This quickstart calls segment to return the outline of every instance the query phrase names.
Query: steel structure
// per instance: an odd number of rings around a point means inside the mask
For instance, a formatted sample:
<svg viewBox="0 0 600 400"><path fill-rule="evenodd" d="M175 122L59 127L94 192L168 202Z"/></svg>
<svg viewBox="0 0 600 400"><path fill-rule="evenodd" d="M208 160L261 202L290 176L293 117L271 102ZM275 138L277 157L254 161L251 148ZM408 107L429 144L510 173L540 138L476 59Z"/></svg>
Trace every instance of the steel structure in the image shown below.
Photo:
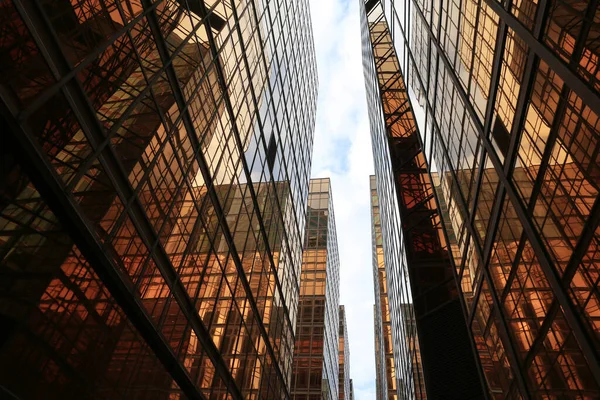
<svg viewBox="0 0 600 400"><path fill-rule="evenodd" d="M304 225L316 101L316 70L308 6L304 2L286 1L268 5L263 2L110 0L17 0L0 2L0 95L2 158L0 197L0 397L17 398L288 398L301 260L301 241Z"/></svg>
<svg viewBox="0 0 600 400"><path fill-rule="evenodd" d="M400 68L408 85L408 99L415 112L428 170L434 179L435 195L440 206L468 322L484 372L488 395L495 398L596 398L600 393L600 309L598 244L600 239L599 181L600 113L598 30L599 7L597 1L525 0L498 2L493 0L432 2L413 0L406 2L366 1L366 10L381 9L389 25Z"/></svg>

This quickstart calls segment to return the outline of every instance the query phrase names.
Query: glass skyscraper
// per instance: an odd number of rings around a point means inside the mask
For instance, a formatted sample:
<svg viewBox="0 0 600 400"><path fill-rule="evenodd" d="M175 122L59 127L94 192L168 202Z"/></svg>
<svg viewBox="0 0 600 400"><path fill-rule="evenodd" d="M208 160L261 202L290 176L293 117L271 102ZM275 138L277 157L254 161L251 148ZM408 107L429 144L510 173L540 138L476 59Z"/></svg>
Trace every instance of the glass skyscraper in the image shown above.
<svg viewBox="0 0 600 400"><path fill-rule="evenodd" d="M374 313L375 360L376 374L376 399L395 400L399 399L396 377L394 355L394 347L402 352L400 359L408 362L419 355L418 347L402 347L402 351L398 346L393 345L392 326L390 318L390 311L388 291L387 275L381 228L381 216L376 184L376 178L373 174L370 178L371 222L373 270L375 296ZM422 373L416 365L413 369L415 375L415 383L417 387L422 386ZM406 325L402 324L396 326L404 331L399 337L410 338ZM422 391L415 389L415 396Z"/></svg>
<svg viewBox="0 0 600 400"><path fill-rule="evenodd" d="M385 346L384 318L391 328L395 383L391 379L380 379L380 395L385 396L395 385L398 398L439 398L472 399L481 398L483 391L472 345L465 321L442 224L441 213L434 196L432 180L427 170L425 157L420 147L417 126L402 75L398 65L391 35L380 4L369 3L362 11L362 31L364 43L365 70L376 177L377 200L371 204L380 204L373 210L374 258L378 258L377 225L381 231L380 250L383 254L388 310L376 307L376 313L380 313L380 335ZM380 352L385 354L386 348L379 346ZM381 288L378 297L381 304Z"/></svg>
<svg viewBox="0 0 600 400"><path fill-rule="evenodd" d="M350 351L345 308L342 304L339 307L339 379L339 400L349 400L351 391L350 390Z"/></svg>
<svg viewBox="0 0 600 400"><path fill-rule="evenodd" d="M144 0L15 0L0 2L0 111L1 117L0 236L0 398L45 399L91 398L198 399L229 399L290 398L290 383L315 116L317 78L308 1Z"/></svg>
<svg viewBox="0 0 600 400"><path fill-rule="evenodd" d="M600 391L600 301L598 265L600 232L599 173L600 125L599 8L597 2L556 0L499 2L494 0L392 1L361 1L365 72L385 249L387 241L414 248L416 238L406 233L412 229L444 228L436 240L448 255L449 270L437 281L448 280L449 298L455 295L452 281L456 281L462 312L474 347L488 398L598 398ZM396 291L394 279L399 279L412 299L428 398L434 396L428 376L427 338L423 336L417 301L424 283L416 267L411 272L410 251L404 251L408 267L389 274L390 292ZM405 219L409 199L420 204L423 220L414 226ZM405 180L411 163L421 180ZM402 308L390 303L391 313Z"/></svg>
<svg viewBox="0 0 600 400"><path fill-rule="evenodd" d="M292 395L295 400L337 400L339 396L339 272L340 268L335 220L330 182L329 178L311 179L309 193L300 290L300 299L298 307L296 333L296 345L294 350L292 390Z"/></svg>

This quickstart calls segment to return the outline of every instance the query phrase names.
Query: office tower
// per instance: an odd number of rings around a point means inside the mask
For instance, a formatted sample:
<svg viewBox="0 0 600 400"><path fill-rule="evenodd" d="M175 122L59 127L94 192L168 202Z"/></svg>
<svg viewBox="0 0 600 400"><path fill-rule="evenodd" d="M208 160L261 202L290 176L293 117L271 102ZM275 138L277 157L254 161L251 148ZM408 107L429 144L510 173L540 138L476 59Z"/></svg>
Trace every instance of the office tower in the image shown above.
<svg viewBox="0 0 600 400"><path fill-rule="evenodd" d="M400 208L408 184L400 181L399 171L413 153L417 155L422 176L429 171L427 199L435 199L436 217L441 219L447 235L439 237L448 248L469 332L476 346L487 394L492 398L596 398L600 396L600 296L598 283L600 205L598 200L600 124L598 22L600 10L596 1L584 2L555 0L534 2L523 0L507 3L485 0L456 2L369 1L364 4L363 37L366 81L369 98L377 169L377 188L383 208L384 194L396 189ZM428 396L427 361L418 312L415 314ZM387 142L383 132L384 126L391 135ZM418 280L410 278L412 293ZM406 143L409 136L413 137L412 148Z"/></svg>
<svg viewBox="0 0 600 400"><path fill-rule="evenodd" d="M296 400L316 399L333 400L338 399L339 373L338 367L339 325L339 260L335 219L329 178L310 179L306 225L300 284L300 297L298 308L293 365L292 396Z"/></svg>
<svg viewBox="0 0 600 400"><path fill-rule="evenodd" d="M454 271L444 234L440 210L433 195L433 185L419 141L419 135L401 71L398 67L393 41L380 4L368 3L362 14L365 45L365 72L375 167L384 263L395 366L398 398L441 398L474 399L483 397L483 390L471 340L466 325L454 275Z"/></svg>
<svg viewBox="0 0 600 400"><path fill-rule="evenodd" d="M381 226L381 215L376 183L376 178L373 174L370 178L371 204L371 223L373 267L375 298L374 312L376 383L376 393L377 399L399 399L399 393L411 393L415 399L426 399L424 384L423 371L420 356L419 345L412 307L412 303L401 303L397 304L400 310L399 314L404 322L392 325L390 314L390 298L388 292L387 274ZM402 371L408 372L397 376L396 371L394 349L400 353L399 360ZM400 341L394 342L392 332L393 328L397 330Z"/></svg>
<svg viewBox="0 0 600 400"><path fill-rule="evenodd" d="M203 1L13 0L0 3L0 103L2 120L0 221L0 397L59 399L77 398L222 399L289 398L294 328L296 317L316 100L316 69L307 1L253 2Z"/></svg>
<svg viewBox="0 0 600 400"><path fill-rule="evenodd" d="M350 355L349 348L347 324L345 310L344 306L340 304L339 309L339 400L350 400Z"/></svg>
<svg viewBox="0 0 600 400"><path fill-rule="evenodd" d="M387 283L382 234L381 229L381 216L376 184L376 178L373 174L370 178L371 210L371 224L374 288L375 294L374 317L375 357L376 375L376 395L379 400L387 399L391 400L398 399L398 391L395 368L393 348L392 327L390 319L390 312ZM415 397L418 398L421 392L422 380L422 372L418 367L408 364L402 368L412 368L415 375ZM403 355L399 358L407 363L414 357L411 353L419 354L417 347L411 350L407 347L402 347ZM403 324L397 327L405 331L400 337L409 338L408 330Z"/></svg>

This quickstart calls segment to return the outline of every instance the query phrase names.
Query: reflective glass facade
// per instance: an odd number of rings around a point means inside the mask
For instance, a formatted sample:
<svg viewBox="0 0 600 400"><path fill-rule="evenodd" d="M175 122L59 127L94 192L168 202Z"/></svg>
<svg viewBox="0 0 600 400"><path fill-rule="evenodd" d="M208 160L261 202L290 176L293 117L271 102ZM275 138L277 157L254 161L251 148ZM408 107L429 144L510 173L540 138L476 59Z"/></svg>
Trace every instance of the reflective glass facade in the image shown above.
<svg viewBox="0 0 600 400"><path fill-rule="evenodd" d="M376 395L378 400L394 400L399 398L396 377L393 346L392 327L390 319L390 312L383 243L381 228L381 216L375 176L370 176L371 208L371 222L373 269L375 297L374 314L374 324L376 380ZM418 386L422 384L422 370L416 365L411 365ZM409 349L412 354L402 354L409 359L417 359L421 356L418 350L418 341L416 346ZM411 334L406 328L404 336L410 341ZM405 311L410 314L410 310Z"/></svg>
<svg viewBox="0 0 600 400"><path fill-rule="evenodd" d="M29 399L108 398L180 399L289 398L293 348L316 102L316 70L308 4L304 1L201 1L17 0L0 2L0 105L2 121L0 212L0 397Z"/></svg>
<svg viewBox="0 0 600 400"><path fill-rule="evenodd" d="M309 193L300 289L300 297L297 316L296 345L294 349L292 395L295 400L336 400L339 396L339 273L340 268L335 220L329 177L321 179L311 179Z"/></svg>
<svg viewBox="0 0 600 400"><path fill-rule="evenodd" d="M350 400L350 356L347 325L346 318L345 309L342 304L339 308L339 400Z"/></svg>
<svg viewBox="0 0 600 400"><path fill-rule="evenodd" d="M415 118L424 154L442 216L471 336L474 340L490 398L598 398L600 394L600 298L598 273L600 232L599 173L600 113L598 27L600 12L597 1L570 1L559 0L498 2L494 0L436 2L415 0L367 2L367 9L382 7Z"/></svg>
<svg viewBox="0 0 600 400"><path fill-rule="evenodd" d="M365 74L375 166L378 209L385 274L398 398L448 398L449 394L456 399L482 398L483 394L479 371L475 358L473 344L469 336L443 226L442 209L437 203L434 193L434 184L428 169L415 118L388 26L380 2L368 2L362 10L362 27ZM375 237L375 258L377 254L376 230Z"/></svg>

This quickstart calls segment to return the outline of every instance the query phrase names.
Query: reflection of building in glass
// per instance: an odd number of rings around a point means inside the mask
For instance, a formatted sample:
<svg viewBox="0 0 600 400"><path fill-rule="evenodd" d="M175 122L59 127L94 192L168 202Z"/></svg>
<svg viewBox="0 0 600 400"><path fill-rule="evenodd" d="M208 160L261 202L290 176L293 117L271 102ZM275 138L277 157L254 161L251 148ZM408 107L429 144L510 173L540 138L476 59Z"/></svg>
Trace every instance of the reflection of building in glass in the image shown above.
<svg viewBox="0 0 600 400"><path fill-rule="evenodd" d="M350 400L350 357L347 326L345 310L344 306L340 304L339 309L339 400Z"/></svg>
<svg viewBox="0 0 600 400"><path fill-rule="evenodd" d="M421 359L421 354L419 350L419 345L417 328L412 304L400 304L400 308L403 316L404 316L404 326L407 344L410 353L412 369L412 378L414 383L418 382L422 386L424 385L423 380L423 373L424 375ZM424 389L422 392L415 392L415 399L425 399L426 397ZM401 387L406 384L404 381L400 380L399 385Z"/></svg>
<svg viewBox="0 0 600 400"><path fill-rule="evenodd" d="M336 229L329 177L321 179L311 179L310 185L300 288L300 297L297 316L296 337L293 364L292 394L295 399L311 399L316 398L328 400L338 399L339 379L339 260Z"/></svg>
<svg viewBox="0 0 600 400"><path fill-rule="evenodd" d="M480 398L483 394L473 347L465 322L447 244L431 178L427 170L406 88L397 61L390 32L379 2L369 2L362 14L362 22L367 90L376 176L376 196L372 196L373 211L373 251L378 273L376 277L379 301L388 306L388 310L381 308L381 328L380 352L390 351L385 348L386 340L384 314L389 314L396 390L398 398L447 398L448 394L457 399ZM379 393L382 398L389 398L391 378L386 380L387 393ZM385 357L378 355L379 363ZM384 387L382 375L380 387Z"/></svg>
<svg viewBox="0 0 600 400"><path fill-rule="evenodd" d="M316 94L315 68L307 2L288 1L267 12L252 2L205 1L201 2L151 1L65 0L41 1L17 0L0 4L2 62L0 80L2 124L0 214L0 398L10 392L21 398L252 398L286 398L289 393L304 225Z"/></svg>
<svg viewBox="0 0 600 400"><path fill-rule="evenodd" d="M491 0L436 3L413 1L365 1L369 25L365 19L363 41L367 63L365 73L371 106L372 128L374 139L385 126L393 138L407 108L389 108L400 98L413 111L423 169L431 173L433 196L440 212L468 326L475 344L489 395L495 398L598 398L600 394L600 303L599 280L600 202L597 197L600 183L600 52L597 45L599 9L597 2L556 0L501 3ZM403 157L391 144L374 140L374 154L389 154L394 172L385 173L386 164L377 169L378 193L386 192L397 169L393 159ZM394 37L375 36L375 20L388 22ZM390 90L396 84L389 79L395 74L405 76L406 86L399 95ZM389 53L380 52L387 40ZM423 367L426 374L427 361L423 353ZM419 331L419 317L416 313L416 326Z"/></svg>
<svg viewBox="0 0 600 400"><path fill-rule="evenodd" d="M376 394L377 399L387 399L391 400L398 399L398 394L394 360L392 332L387 282L381 226L381 217L375 176L370 176L371 208L371 223L373 266L375 298L374 312L375 334ZM415 380L415 387L422 386L422 372L418 367L414 367ZM404 324L397 326L406 331L401 335L409 341L411 337ZM418 357L418 346L409 351L416 353L408 358ZM421 393L417 388L416 393Z"/></svg>

